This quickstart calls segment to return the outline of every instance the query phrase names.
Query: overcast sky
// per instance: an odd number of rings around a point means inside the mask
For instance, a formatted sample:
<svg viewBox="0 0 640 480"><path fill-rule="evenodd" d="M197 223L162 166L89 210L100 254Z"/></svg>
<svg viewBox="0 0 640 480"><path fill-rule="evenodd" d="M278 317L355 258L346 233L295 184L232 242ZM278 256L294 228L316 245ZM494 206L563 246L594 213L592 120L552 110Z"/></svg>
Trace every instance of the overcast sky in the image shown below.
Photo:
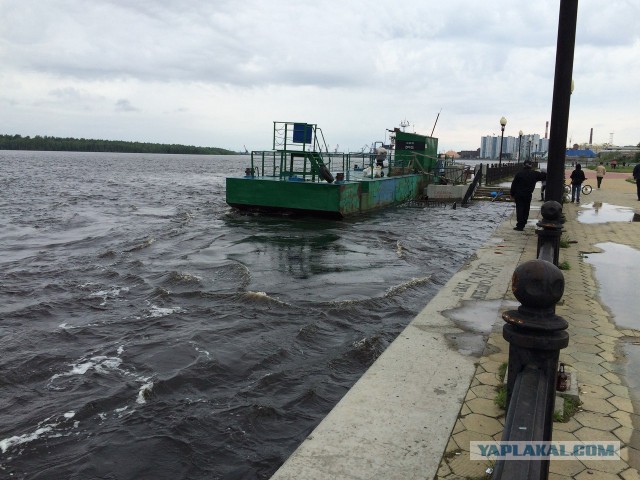
<svg viewBox="0 0 640 480"><path fill-rule="evenodd" d="M319 124L329 145L346 152L385 138L385 129L396 127L405 119L411 124L407 130L429 135L441 109L434 135L440 139L439 151L480 148L480 136L500 133L499 118L508 119L505 135L517 136L519 130L544 135L546 121L550 121L560 0L486 2L477 0L312 0L0 0L0 133L157 142L220 147L234 150L271 149L272 121L297 121ZM588 142L590 129L594 128L594 143L608 142L612 132L614 144L624 145L640 143L640 0L580 0L579 5L568 143Z"/></svg>

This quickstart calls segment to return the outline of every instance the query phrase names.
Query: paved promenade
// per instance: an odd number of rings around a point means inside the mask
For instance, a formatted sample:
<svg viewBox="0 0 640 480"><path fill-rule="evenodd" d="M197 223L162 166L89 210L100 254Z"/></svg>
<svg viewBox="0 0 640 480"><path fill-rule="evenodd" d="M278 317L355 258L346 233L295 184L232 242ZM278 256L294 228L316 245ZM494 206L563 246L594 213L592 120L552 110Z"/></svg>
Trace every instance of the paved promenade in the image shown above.
<svg viewBox="0 0 640 480"><path fill-rule="evenodd" d="M577 377L581 407L567 423L554 423L554 440L620 440L622 448L622 461L551 461L550 480L640 479L637 469L640 465L640 440L636 428L640 426L629 391L625 384L621 342L626 340L639 341L640 331L617 328L607 307L601 303L598 297L599 290L592 267L584 261L584 254L601 251L594 244L609 242L626 245L640 250L640 224L626 221L587 224L577 221L576 217L582 206L566 203L564 210L567 220L563 236L574 242L560 252L560 262L567 261L572 269L563 271L565 278L565 293L556 311L569 322L570 344L561 353L560 358ZM470 441L501 439L504 412L494 405L495 389L499 384L498 372L502 364L507 361L508 345L501 335L502 325L498 322L479 363L435 478L451 480L483 477L488 466L486 462L470 461L468 452ZM606 174L601 190L597 190L593 172L588 172L588 182L595 188L589 196L582 196L581 203L626 206L639 211L635 185L624 181L630 174ZM509 232L501 227L506 243L521 243L523 250L520 262L536 258L536 236L533 228L527 227L524 232ZM533 201L531 217L537 219L541 202ZM636 311L640 310L640 300L636 297L627 300L636 304ZM509 291L505 297L515 300Z"/></svg>
<svg viewBox="0 0 640 480"><path fill-rule="evenodd" d="M501 367L507 360L508 345L502 338L501 312L518 306L510 290L511 275L518 264L536 257L535 224L539 217L540 201L533 201L529 224L523 232L513 231L515 215L508 217L498 228L493 236L442 289L387 349L272 478L277 480L344 479L486 479L487 462L470 461L468 452L470 440L500 440L505 413L494 405ZM634 425L639 426L630 393L625 385L624 362L620 347L629 338L640 341L640 331L617 328L607 307L601 303L593 269L584 259L585 252L598 252L597 243L612 242L640 249L640 222L583 223L576 220L580 205L569 204L564 206L567 219L564 236L572 242L560 254L560 262L567 261L572 268L565 271L565 293L557 312L569 321L570 344L561 353L561 360L578 379L581 407L568 423L554 423L554 440L621 440L622 461L554 461L551 466L551 479L639 479L640 439ZM589 181L594 187L592 194L581 199L584 204L615 205L639 210L634 185L608 172L601 190L595 189L595 179ZM629 298L640 307L639 297Z"/></svg>

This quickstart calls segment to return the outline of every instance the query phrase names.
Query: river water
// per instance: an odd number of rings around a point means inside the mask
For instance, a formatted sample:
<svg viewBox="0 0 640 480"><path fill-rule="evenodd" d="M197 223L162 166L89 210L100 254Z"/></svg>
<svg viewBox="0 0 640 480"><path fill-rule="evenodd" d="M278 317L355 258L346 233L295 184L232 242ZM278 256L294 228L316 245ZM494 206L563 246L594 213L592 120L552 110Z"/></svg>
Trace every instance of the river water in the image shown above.
<svg viewBox="0 0 640 480"><path fill-rule="evenodd" d="M20 479L241 479L268 478L349 389L374 360L512 210L503 203L477 202L468 208L393 208L342 221L240 215L224 204L225 176L243 173L249 157L0 151L0 477Z"/></svg>

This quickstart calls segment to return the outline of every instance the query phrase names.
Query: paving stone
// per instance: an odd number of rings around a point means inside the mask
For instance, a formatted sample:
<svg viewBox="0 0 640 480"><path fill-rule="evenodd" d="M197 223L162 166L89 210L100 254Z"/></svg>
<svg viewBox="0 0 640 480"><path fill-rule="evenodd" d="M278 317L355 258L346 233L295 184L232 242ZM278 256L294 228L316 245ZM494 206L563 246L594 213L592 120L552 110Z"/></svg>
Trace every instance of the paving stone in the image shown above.
<svg viewBox="0 0 640 480"><path fill-rule="evenodd" d="M592 363L578 361L578 362L573 363L573 367L579 372L583 372L588 374L593 373L601 375L609 371L600 365Z"/></svg>
<svg viewBox="0 0 640 480"><path fill-rule="evenodd" d="M585 397L581 399L582 403L580 407L583 411L587 411L600 413L605 414L609 414L616 410L614 406L606 400L597 398L589 397Z"/></svg>
<svg viewBox="0 0 640 480"><path fill-rule="evenodd" d="M493 400L485 399L481 398L477 398L470 401L466 404L473 413L475 413L495 418L500 416L505 412L497 406Z"/></svg>
<svg viewBox="0 0 640 480"><path fill-rule="evenodd" d="M566 422L553 422L553 431L559 430L567 432L573 432L583 427L583 426L572 417Z"/></svg>
<svg viewBox="0 0 640 480"><path fill-rule="evenodd" d="M614 325L608 324L609 325L596 327L596 330L601 334L616 338L619 338L624 336L621 332L616 329Z"/></svg>
<svg viewBox="0 0 640 480"><path fill-rule="evenodd" d="M604 473L608 474L615 475L627 469L628 469L628 464L621 460L585 460L581 462L587 467L587 471L591 470L599 472L600 475Z"/></svg>
<svg viewBox="0 0 640 480"><path fill-rule="evenodd" d="M619 360L619 358L615 353L609 352L604 352L604 351L597 354L604 360L610 362L615 362Z"/></svg>
<svg viewBox="0 0 640 480"><path fill-rule="evenodd" d="M599 325L598 323L589 318L579 317L581 318L569 318L565 315L563 315L566 320L573 326L584 328L590 328L597 329ZM603 333L605 332L600 332Z"/></svg>
<svg viewBox="0 0 640 480"><path fill-rule="evenodd" d="M576 335L575 335L571 337L570 341L574 343L580 344L584 344L597 345L602 343L601 341L594 336ZM594 334L596 333L594 329Z"/></svg>
<svg viewBox="0 0 640 480"><path fill-rule="evenodd" d="M595 337L601 333L599 332L598 332L596 328L587 328L576 326L571 325L568 329L569 332L571 337L575 335L591 336Z"/></svg>
<svg viewBox="0 0 640 480"><path fill-rule="evenodd" d="M587 375L583 374L579 376L578 381L582 384L587 380L590 385L604 386L611 383L611 381L605 377L606 374L601 375L591 374Z"/></svg>
<svg viewBox="0 0 640 480"><path fill-rule="evenodd" d="M621 426L620 423L615 419L609 416L591 412L578 412L573 418L583 426L599 430L612 431Z"/></svg>
<svg viewBox="0 0 640 480"><path fill-rule="evenodd" d="M630 399L616 396L611 397L606 400L614 405L618 409L629 413L633 413L634 411L632 403Z"/></svg>
<svg viewBox="0 0 640 480"><path fill-rule="evenodd" d="M630 443L632 436L633 432L633 428L625 427L622 426L612 431L620 440L622 443L626 444Z"/></svg>
<svg viewBox="0 0 640 480"><path fill-rule="evenodd" d="M489 385L479 385L471 388L472 392L473 391L477 398L484 398L494 400L497 394L497 390L495 386Z"/></svg>
<svg viewBox="0 0 640 480"><path fill-rule="evenodd" d="M476 398L476 396L474 392L470 389L469 389L464 400L465 403L475 398Z"/></svg>
<svg viewBox="0 0 640 480"><path fill-rule="evenodd" d="M548 480L571 480L571 477L566 476L557 474L555 473L549 473L549 475Z"/></svg>
<svg viewBox="0 0 640 480"><path fill-rule="evenodd" d="M619 441L618 437L616 437L613 433L605 431L595 429L588 427L584 427L572 433L576 436L578 440L587 441Z"/></svg>
<svg viewBox="0 0 640 480"><path fill-rule="evenodd" d="M457 419L454 425L454 427L452 433L454 434L459 432L465 429L465 428L460 419Z"/></svg>
<svg viewBox="0 0 640 480"><path fill-rule="evenodd" d="M614 372L619 370L619 366L605 360L606 361L601 362L599 365L609 371L610 371Z"/></svg>
<svg viewBox="0 0 640 480"><path fill-rule="evenodd" d="M446 448L445 449L445 454L450 454L461 450L459 446L453 437L452 437L447 444Z"/></svg>
<svg viewBox="0 0 640 480"><path fill-rule="evenodd" d="M496 419L482 415L476 414L470 414L463 418L462 422L468 430L491 436L502 430L502 425Z"/></svg>
<svg viewBox="0 0 640 480"><path fill-rule="evenodd" d="M481 364L483 368L484 368L486 372L490 372L498 374L501 368L502 362L500 362L489 360L485 360L487 361L481 361Z"/></svg>
<svg viewBox="0 0 640 480"><path fill-rule="evenodd" d="M441 462L440 466L437 472L437 479L438 477L442 478L446 476L451 474L451 470L446 462Z"/></svg>
<svg viewBox="0 0 640 480"><path fill-rule="evenodd" d="M480 461L470 460L468 452L465 452L448 460L448 465L453 474L466 478L482 478L485 474L485 472L489 465L487 461Z"/></svg>
<svg viewBox="0 0 640 480"><path fill-rule="evenodd" d="M623 385L610 384L603 387L605 388L613 394L619 397L626 398L630 398L629 395L629 388Z"/></svg>
<svg viewBox="0 0 640 480"><path fill-rule="evenodd" d="M481 441L490 442L494 440L491 436L484 434L467 430L464 430L452 436L459 449L465 451L470 451L470 441Z"/></svg>
<svg viewBox="0 0 640 480"><path fill-rule="evenodd" d="M599 353L603 352L603 349L598 345L594 345L582 343L578 344L576 344L575 349L575 351L587 353L599 354ZM564 349L560 351L562 356L562 353L567 349ZM570 341L571 343L571 338Z"/></svg>
<svg viewBox="0 0 640 480"><path fill-rule="evenodd" d="M612 383L617 384L622 384L622 382L620 378L617 374L610 372L609 372L602 375L604 377Z"/></svg>
<svg viewBox="0 0 640 480"><path fill-rule="evenodd" d="M575 436L575 432L571 432L563 431L558 429L554 429L552 433L552 440L555 441L579 441L579 439ZM585 427L580 427L583 428Z"/></svg>
<svg viewBox="0 0 640 480"><path fill-rule="evenodd" d="M589 469L586 469L573 478L576 480L619 480L619 476L609 473L607 473Z"/></svg>
<svg viewBox="0 0 640 480"><path fill-rule="evenodd" d="M611 336L601 334L597 336L597 339L601 342L605 344L610 344L614 345L618 342L618 338Z"/></svg>
<svg viewBox="0 0 640 480"><path fill-rule="evenodd" d="M626 470L622 472L621 472L620 476L625 480L640 480L640 474L637 470L633 468L630 468Z"/></svg>
<svg viewBox="0 0 640 480"><path fill-rule="evenodd" d="M614 394L604 387L595 385L583 384L580 389L580 395L591 397L606 399L610 397L614 396Z"/></svg>
<svg viewBox="0 0 640 480"><path fill-rule="evenodd" d="M466 403L461 407L460 414L462 416L466 416L472 413Z"/></svg>
<svg viewBox="0 0 640 480"><path fill-rule="evenodd" d="M590 362L595 364L599 364L605 360L598 354L589 353L581 352L575 352L570 355L579 362Z"/></svg>
<svg viewBox="0 0 640 480"><path fill-rule="evenodd" d="M565 476L568 478L575 476L586 468L580 461L576 460L550 460L549 472Z"/></svg>
<svg viewBox="0 0 640 480"><path fill-rule="evenodd" d="M634 424L639 420L633 421L638 418L636 415L628 412L620 411L622 410L618 410L609 414L618 420L621 425L625 427L633 428Z"/></svg>
<svg viewBox="0 0 640 480"><path fill-rule="evenodd" d="M498 376L494 373L482 373L478 375L475 376L479 383L480 384L499 386L501 382Z"/></svg>

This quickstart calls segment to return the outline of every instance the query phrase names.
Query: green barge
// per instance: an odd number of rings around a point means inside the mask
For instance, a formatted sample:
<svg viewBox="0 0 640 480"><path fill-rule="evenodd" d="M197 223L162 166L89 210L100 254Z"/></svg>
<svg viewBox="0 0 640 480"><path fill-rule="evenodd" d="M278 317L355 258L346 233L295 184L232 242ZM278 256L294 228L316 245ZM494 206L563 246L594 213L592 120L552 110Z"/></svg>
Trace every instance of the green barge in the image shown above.
<svg viewBox="0 0 640 480"><path fill-rule="evenodd" d="M251 164L244 170L244 176L226 178L226 203L237 209L252 212L309 215L342 218L423 197L428 184L440 181L438 174L441 164L437 157L437 138L402 131L396 128L390 134L389 143L375 142L369 150L355 153L330 152L321 129L315 124L291 122L274 122L272 151L251 151Z"/></svg>

